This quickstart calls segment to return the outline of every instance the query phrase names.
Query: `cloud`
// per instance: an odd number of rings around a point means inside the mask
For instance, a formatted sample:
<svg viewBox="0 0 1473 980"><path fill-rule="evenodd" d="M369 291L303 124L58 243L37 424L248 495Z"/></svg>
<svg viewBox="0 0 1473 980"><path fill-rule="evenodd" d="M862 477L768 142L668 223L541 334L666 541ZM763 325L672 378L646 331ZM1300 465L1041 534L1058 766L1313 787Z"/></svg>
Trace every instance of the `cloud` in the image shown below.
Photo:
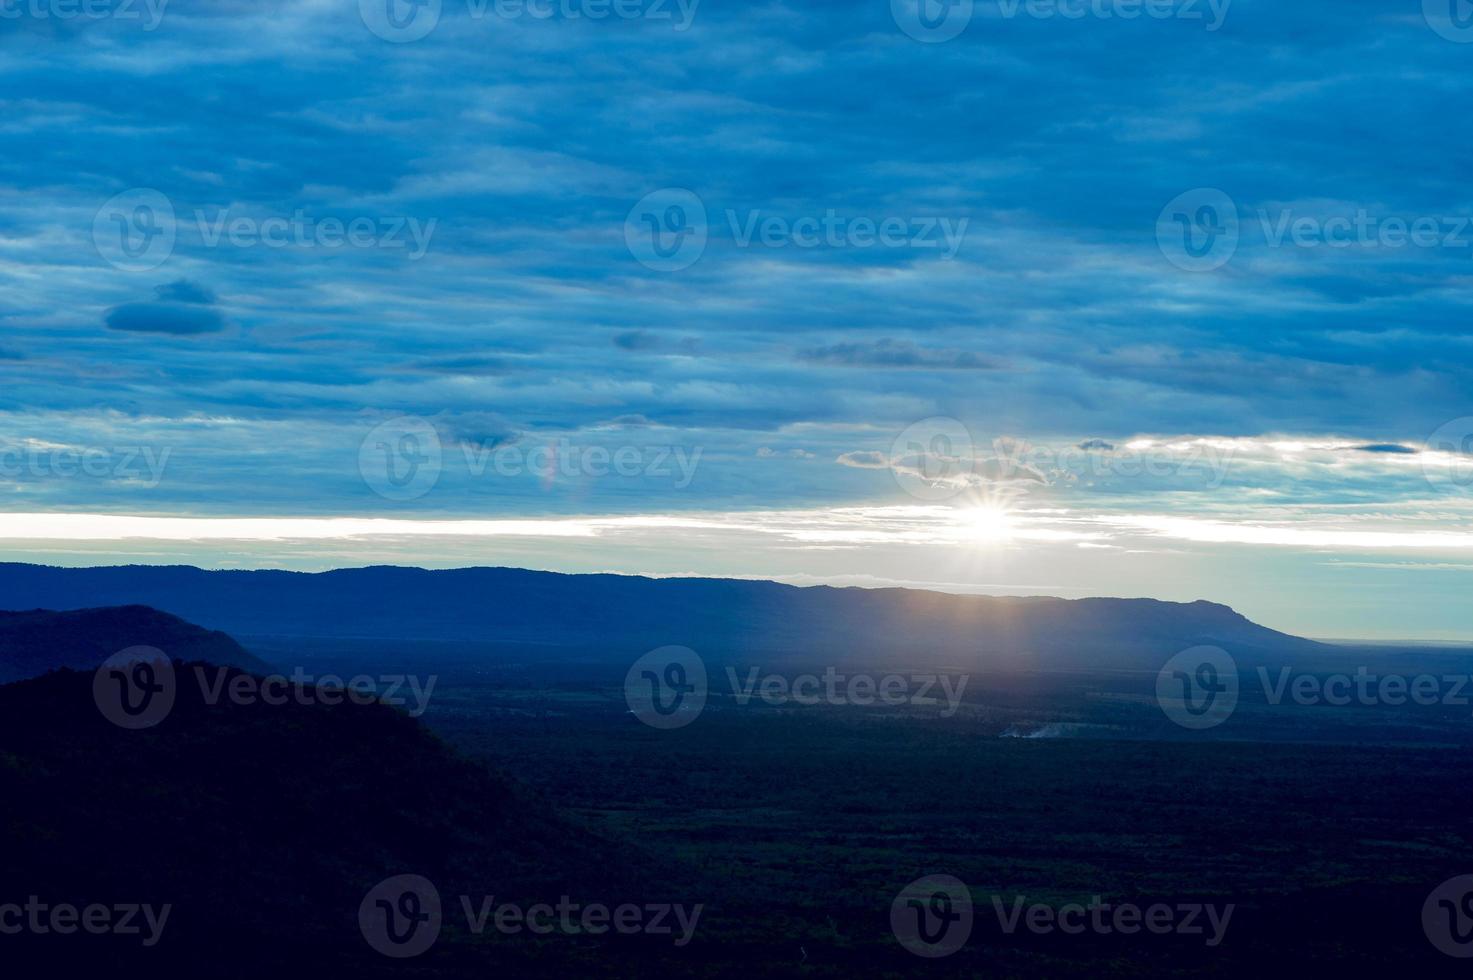
<svg viewBox="0 0 1473 980"><path fill-rule="evenodd" d="M156 287L156 291L159 301L211 305L216 304L216 297L212 290L204 285L183 280L176 280L174 282Z"/></svg>
<svg viewBox="0 0 1473 980"><path fill-rule="evenodd" d="M523 434L499 414L488 412L446 412L436 416L433 420L442 437L450 444L476 449L493 449L516 442Z"/></svg>
<svg viewBox="0 0 1473 980"><path fill-rule="evenodd" d="M104 316L106 327L118 331L160 333L181 336L197 335L221 331L225 325L224 317L213 307L217 299L207 287L182 280L155 287L156 301L127 303L109 309Z"/></svg>
<svg viewBox="0 0 1473 980"><path fill-rule="evenodd" d="M477 376L487 376L504 374L511 369L511 361L504 357L481 355L459 355L442 357L418 359L405 365L406 370L437 374Z"/></svg>
<svg viewBox="0 0 1473 980"><path fill-rule="evenodd" d="M635 330L617 334L613 339L614 344L624 350L635 351L651 350L660 346L660 339L656 334L642 330Z"/></svg>
<svg viewBox="0 0 1473 980"><path fill-rule="evenodd" d="M854 451L841 454L836 460L838 464L843 466L864 469L888 469L891 465L890 460L885 454L875 451Z"/></svg>
<svg viewBox="0 0 1473 980"><path fill-rule="evenodd" d="M846 342L801 350L799 356L810 362L843 367L873 367L954 370L998 370L1001 364L970 351L925 348L908 341L885 338L874 342Z"/></svg>
<svg viewBox="0 0 1473 980"><path fill-rule="evenodd" d="M1390 443L1360 445L1353 448L1357 451L1369 453L1415 455L1419 453L1418 449L1400 444Z"/></svg>

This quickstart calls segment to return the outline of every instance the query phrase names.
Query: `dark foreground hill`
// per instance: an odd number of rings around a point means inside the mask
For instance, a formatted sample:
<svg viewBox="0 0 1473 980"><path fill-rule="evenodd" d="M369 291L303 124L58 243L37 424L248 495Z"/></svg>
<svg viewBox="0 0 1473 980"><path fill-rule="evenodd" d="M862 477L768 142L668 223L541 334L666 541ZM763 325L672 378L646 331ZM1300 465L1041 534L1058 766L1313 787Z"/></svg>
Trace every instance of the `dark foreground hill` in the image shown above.
<svg viewBox="0 0 1473 980"><path fill-rule="evenodd" d="M69 568L0 564L0 606L80 607L105 603L145 603L238 636L479 642L596 651L622 659L632 651L675 643L716 655L798 654L842 662L874 657L971 665L1009 661L1046 667L1119 666L1158 668L1164 657L1195 644L1217 644L1237 655L1278 657L1322 649L1320 645L1254 624L1228 607L1207 602L1173 603L1142 599L1005 598L951 595L906 589L801 588L761 581L650 578L607 575L569 575L504 568L432 570L398 567L347 569L314 574L273 571L209 571L183 566Z"/></svg>
<svg viewBox="0 0 1473 980"><path fill-rule="evenodd" d="M413 719L378 704L210 703L195 685L180 683L173 711L155 728L129 732L106 721L93 703L90 673L64 671L0 687L0 911L9 927L21 920L3 909L38 901L48 908L141 905L170 912L156 943L144 945L151 931L141 915L131 922L140 934L62 934L43 911L42 926L0 935L0 958L6 976L79 975L63 968L103 970L89 975L166 977L377 976L398 966L397 976L515 975L536 946L511 940L481 942L468 936L457 896L496 896L499 901L556 901L561 895L611 902L649 897L625 852L570 825L487 770L454 754ZM376 883L399 874L423 875L438 887L444 904L444 933L439 944L407 964L372 951L359 928L359 906ZM569 969L583 951L575 937L557 949Z"/></svg>
<svg viewBox="0 0 1473 980"><path fill-rule="evenodd" d="M97 608L60 612L38 609L25 612L0 612L0 683L36 676L58 668L93 670L114 653L135 646L154 646L174 658L265 671L267 666L224 633L204 629L169 614L140 605L115 608Z"/></svg>

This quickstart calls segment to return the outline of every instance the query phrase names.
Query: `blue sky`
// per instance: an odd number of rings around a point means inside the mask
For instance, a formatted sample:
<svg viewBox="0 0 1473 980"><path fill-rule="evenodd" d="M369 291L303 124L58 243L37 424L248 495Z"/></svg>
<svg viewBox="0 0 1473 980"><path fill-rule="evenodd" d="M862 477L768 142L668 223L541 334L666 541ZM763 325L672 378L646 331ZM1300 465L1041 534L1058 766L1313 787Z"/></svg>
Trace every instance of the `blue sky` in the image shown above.
<svg viewBox="0 0 1473 980"><path fill-rule="evenodd" d="M1473 533L1470 134L1458 112L1473 84L1473 24L1453 2L926 2L767 3L460 0L281 0L0 0L0 544L9 557L67 563L136 560L315 568L380 561L728 575L1017 593L1149 595L1222 600L1273 626L1321 635L1473 637Z"/></svg>

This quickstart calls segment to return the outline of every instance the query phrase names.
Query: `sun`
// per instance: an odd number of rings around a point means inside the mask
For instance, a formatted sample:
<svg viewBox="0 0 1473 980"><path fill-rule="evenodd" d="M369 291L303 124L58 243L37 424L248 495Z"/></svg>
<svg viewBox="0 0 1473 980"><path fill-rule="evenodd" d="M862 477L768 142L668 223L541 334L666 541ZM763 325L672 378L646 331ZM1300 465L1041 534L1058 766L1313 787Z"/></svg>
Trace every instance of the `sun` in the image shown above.
<svg viewBox="0 0 1473 980"><path fill-rule="evenodd" d="M1003 541L1011 538L1015 529L1015 523L1007 508L999 505L989 504L962 509L958 514L959 528L963 537L976 541Z"/></svg>

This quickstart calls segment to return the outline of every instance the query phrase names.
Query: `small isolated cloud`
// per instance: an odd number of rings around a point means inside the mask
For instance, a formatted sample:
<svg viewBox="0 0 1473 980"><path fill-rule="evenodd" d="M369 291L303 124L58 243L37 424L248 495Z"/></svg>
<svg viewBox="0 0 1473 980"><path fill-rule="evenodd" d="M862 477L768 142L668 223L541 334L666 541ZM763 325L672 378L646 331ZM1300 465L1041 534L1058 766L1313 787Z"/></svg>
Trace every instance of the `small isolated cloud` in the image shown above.
<svg viewBox="0 0 1473 980"><path fill-rule="evenodd" d="M442 438L448 443L475 449L494 449L514 443L521 438L522 433L497 414L486 412L467 412L463 413L444 413L433 420Z"/></svg>
<svg viewBox="0 0 1473 980"><path fill-rule="evenodd" d="M1101 439L1092 439L1081 442L1077 446L1078 449L1086 451L1102 451L1107 452L1115 450L1116 446L1112 443Z"/></svg>
<svg viewBox="0 0 1473 980"><path fill-rule="evenodd" d="M840 465L856 468L867 469L886 469L890 467L890 461L883 453L876 451L854 451L841 454L836 461Z"/></svg>
<svg viewBox="0 0 1473 980"><path fill-rule="evenodd" d="M216 297L212 290L204 285L183 280L156 287L157 296L161 301L207 305L215 305Z"/></svg>
<svg viewBox="0 0 1473 980"><path fill-rule="evenodd" d="M643 414L624 414L596 424L591 427L595 430L622 429L645 429L657 427L655 423Z"/></svg>
<svg viewBox="0 0 1473 980"><path fill-rule="evenodd" d="M1357 451L1369 453L1389 454L1414 455L1418 453L1417 449L1404 445L1392 443L1379 443L1362 445L1354 447Z"/></svg>
<svg viewBox="0 0 1473 980"><path fill-rule="evenodd" d="M799 448L795 448L783 451L764 446L755 451L758 458L775 458L784 457L796 459L810 459L815 458L815 453ZM841 456L840 463L844 462ZM847 463L843 465L853 465Z"/></svg>
<svg viewBox="0 0 1473 980"><path fill-rule="evenodd" d="M800 357L810 362L845 367L878 367L953 370L993 370L1001 366L996 362L970 351L921 347L911 342L886 338L866 343L850 342L806 349L800 352Z"/></svg>
<svg viewBox="0 0 1473 980"><path fill-rule="evenodd" d="M624 350L635 351L653 350L660 346L660 337L652 332L641 330L634 330L620 333L613 338L614 345Z"/></svg>
<svg viewBox="0 0 1473 980"><path fill-rule="evenodd" d="M504 357L476 355L460 355L435 358L423 358L407 364L404 368L411 371L435 374L484 376L505 374L510 368L510 362Z"/></svg>
<svg viewBox="0 0 1473 980"><path fill-rule="evenodd" d="M631 330L616 334L613 339L614 345L624 350L633 352L656 351L666 351L676 354L693 354L699 349L699 340L694 337L674 337L646 330Z"/></svg>
<svg viewBox="0 0 1473 980"><path fill-rule="evenodd" d="M216 296L206 286L182 280L155 287L156 300L122 304L107 311L104 316L105 325L113 330L186 336L217 332L225 327L224 317L214 307Z"/></svg>

